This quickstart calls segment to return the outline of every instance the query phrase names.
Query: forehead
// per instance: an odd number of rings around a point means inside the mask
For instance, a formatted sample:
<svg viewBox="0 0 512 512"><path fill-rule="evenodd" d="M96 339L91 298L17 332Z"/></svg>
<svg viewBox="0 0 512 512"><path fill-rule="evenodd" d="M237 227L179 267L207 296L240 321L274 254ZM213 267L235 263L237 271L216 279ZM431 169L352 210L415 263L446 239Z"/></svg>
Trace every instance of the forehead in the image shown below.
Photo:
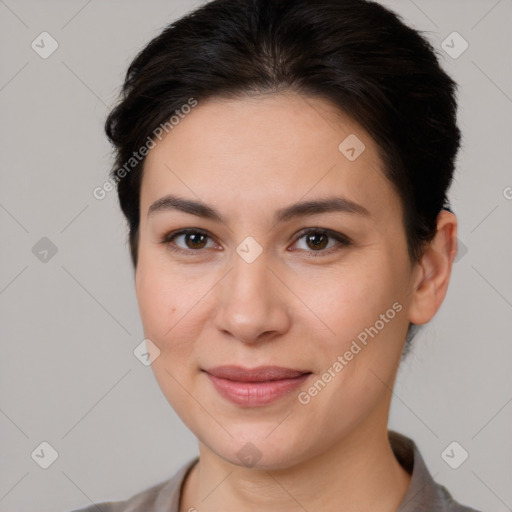
<svg viewBox="0 0 512 512"><path fill-rule="evenodd" d="M141 200L141 210L143 215L153 201L167 193L195 196L216 204L222 204L227 211L236 204L263 210L293 201L338 193L356 202L371 204L369 209L383 208L398 200L391 185L382 172L382 165L375 142L358 124L328 101L317 97L307 97L294 93L280 93L233 99L212 99L199 104L164 136L149 153L144 164Z"/></svg>

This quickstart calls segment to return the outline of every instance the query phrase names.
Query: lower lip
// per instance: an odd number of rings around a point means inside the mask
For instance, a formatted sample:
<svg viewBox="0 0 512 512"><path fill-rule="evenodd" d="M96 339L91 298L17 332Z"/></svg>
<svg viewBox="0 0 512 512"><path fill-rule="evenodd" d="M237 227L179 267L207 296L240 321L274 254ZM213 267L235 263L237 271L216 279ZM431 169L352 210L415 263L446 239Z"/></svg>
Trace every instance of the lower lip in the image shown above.
<svg viewBox="0 0 512 512"><path fill-rule="evenodd" d="M220 395L238 405L252 407L265 405L273 402L292 392L296 389L308 378L310 374L304 374L298 377L272 381L258 382L244 382L234 381L217 377L207 373L207 375Z"/></svg>

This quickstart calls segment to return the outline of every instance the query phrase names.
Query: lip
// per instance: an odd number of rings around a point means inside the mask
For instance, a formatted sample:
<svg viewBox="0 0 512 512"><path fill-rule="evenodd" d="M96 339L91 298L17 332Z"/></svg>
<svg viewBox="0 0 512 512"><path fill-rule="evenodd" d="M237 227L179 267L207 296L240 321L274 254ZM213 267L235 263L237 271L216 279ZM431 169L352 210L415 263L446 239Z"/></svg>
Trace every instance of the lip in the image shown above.
<svg viewBox="0 0 512 512"><path fill-rule="evenodd" d="M267 405L287 395L298 387L311 375L311 371L293 369L275 366L263 366L255 368L246 368L235 366L218 366L204 371L219 394L237 405L251 407Z"/></svg>

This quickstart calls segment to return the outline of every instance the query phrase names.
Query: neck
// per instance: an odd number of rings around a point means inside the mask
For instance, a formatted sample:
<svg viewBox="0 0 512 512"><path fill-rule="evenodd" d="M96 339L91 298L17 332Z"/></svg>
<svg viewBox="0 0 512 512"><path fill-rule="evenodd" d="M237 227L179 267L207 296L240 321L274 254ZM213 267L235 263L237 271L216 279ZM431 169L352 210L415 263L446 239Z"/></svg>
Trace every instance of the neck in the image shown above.
<svg viewBox="0 0 512 512"><path fill-rule="evenodd" d="M242 467L229 463L200 443L200 461L192 470L183 487L180 511L197 510L206 512L222 510L267 511L314 511L337 512L342 508L347 510L392 512L397 510L410 482L410 475L400 466L393 453L387 435L387 426L376 432L375 425L371 427L361 425L349 436L319 455L288 468L276 470L264 470Z"/></svg>

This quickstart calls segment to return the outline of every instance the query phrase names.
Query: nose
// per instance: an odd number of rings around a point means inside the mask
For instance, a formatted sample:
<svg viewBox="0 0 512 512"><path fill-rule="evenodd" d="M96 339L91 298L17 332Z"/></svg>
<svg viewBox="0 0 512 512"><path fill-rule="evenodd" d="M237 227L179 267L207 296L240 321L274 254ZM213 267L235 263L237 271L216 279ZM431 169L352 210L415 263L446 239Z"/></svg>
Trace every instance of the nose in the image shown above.
<svg viewBox="0 0 512 512"><path fill-rule="evenodd" d="M234 259L234 266L216 289L216 296L215 325L217 329L237 340L247 344L253 344L265 341L269 341L285 333L290 327L290 316L283 276L279 279L275 269L269 267L269 263L263 254L250 264L237 255Z"/></svg>

